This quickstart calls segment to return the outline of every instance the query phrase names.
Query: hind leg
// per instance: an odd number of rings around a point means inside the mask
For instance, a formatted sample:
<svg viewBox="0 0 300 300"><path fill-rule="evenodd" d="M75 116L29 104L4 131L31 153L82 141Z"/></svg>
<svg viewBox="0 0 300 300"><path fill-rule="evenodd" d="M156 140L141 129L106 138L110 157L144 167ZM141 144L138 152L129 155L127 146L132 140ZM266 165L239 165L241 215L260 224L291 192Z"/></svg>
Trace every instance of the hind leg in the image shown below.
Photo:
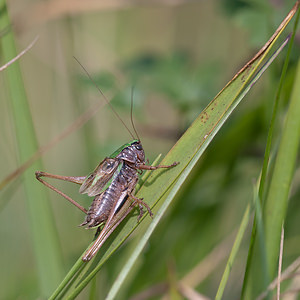
<svg viewBox="0 0 300 300"><path fill-rule="evenodd" d="M75 183L80 184L84 181L85 177L72 177L56 175L44 172L38 171L35 172L36 178L38 180L46 186L59 194L78 208L83 212L86 214L87 212L87 210L82 206L70 197L41 178L42 177L52 178L62 180L71 182Z"/></svg>

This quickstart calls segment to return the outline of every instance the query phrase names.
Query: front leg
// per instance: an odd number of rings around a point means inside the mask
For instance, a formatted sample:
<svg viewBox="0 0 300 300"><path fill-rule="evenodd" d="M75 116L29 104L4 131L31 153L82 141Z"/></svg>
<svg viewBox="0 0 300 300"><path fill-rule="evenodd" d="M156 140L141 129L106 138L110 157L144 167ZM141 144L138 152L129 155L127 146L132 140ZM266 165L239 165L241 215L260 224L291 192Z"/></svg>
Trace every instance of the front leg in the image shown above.
<svg viewBox="0 0 300 300"><path fill-rule="evenodd" d="M153 214L150 208L143 200L143 198L138 198L134 196L134 195L130 193L129 195L139 206L140 213L138 217L138 221L140 220L144 213L143 209L143 205L148 211L150 216L153 217ZM153 166L144 164L146 163L140 164L139 163L136 167L138 171L147 170L156 170L160 168L170 168L175 166L179 164L178 162L174 162L173 164L169 165L161 165Z"/></svg>
<svg viewBox="0 0 300 300"><path fill-rule="evenodd" d="M174 162L173 164L169 165L160 165L154 166L143 164L141 164L137 165L137 169L142 170L156 170L160 168L171 168L179 164L179 162Z"/></svg>

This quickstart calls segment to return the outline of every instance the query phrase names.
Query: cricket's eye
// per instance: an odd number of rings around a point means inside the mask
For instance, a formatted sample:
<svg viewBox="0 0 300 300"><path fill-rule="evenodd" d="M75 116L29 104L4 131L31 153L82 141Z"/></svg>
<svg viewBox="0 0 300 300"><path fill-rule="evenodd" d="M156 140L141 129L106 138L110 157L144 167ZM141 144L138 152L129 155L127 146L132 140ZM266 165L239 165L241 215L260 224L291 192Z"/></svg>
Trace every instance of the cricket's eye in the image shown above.
<svg viewBox="0 0 300 300"><path fill-rule="evenodd" d="M141 151L143 149L141 145L139 144L138 144L134 147L138 150Z"/></svg>
<svg viewBox="0 0 300 300"><path fill-rule="evenodd" d="M93 179L94 178L94 174L90 174L88 178L89 179Z"/></svg>

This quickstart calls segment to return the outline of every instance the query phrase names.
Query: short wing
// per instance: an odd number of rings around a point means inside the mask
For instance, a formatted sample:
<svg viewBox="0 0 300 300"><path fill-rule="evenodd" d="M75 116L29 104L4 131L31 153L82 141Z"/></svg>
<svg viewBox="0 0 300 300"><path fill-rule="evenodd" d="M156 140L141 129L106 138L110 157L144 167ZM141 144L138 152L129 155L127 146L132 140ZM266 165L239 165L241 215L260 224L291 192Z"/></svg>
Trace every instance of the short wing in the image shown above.
<svg viewBox="0 0 300 300"><path fill-rule="evenodd" d="M110 181L121 163L121 161L117 159L113 158L105 158L96 168L90 175L88 175L82 184L79 190L80 194L88 194L88 196L95 196L101 193L108 183Z"/></svg>

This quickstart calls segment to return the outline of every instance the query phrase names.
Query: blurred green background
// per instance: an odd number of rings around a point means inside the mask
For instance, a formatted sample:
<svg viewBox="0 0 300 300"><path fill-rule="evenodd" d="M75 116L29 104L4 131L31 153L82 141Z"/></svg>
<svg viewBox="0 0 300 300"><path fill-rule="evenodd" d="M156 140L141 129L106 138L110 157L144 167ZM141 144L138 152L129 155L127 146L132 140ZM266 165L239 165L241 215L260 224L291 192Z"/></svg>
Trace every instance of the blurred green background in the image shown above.
<svg viewBox="0 0 300 300"><path fill-rule="evenodd" d="M16 38L17 48L21 51L39 34L39 41L20 61L25 86L39 145L44 145L57 136L81 114L98 101L103 101L103 106L85 126L73 133L43 155L44 171L61 175L80 176L88 174L102 159L131 138L74 59L73 55L86 67L126 123L130 124L130 89L134 85L134 120L150 162L160 153L165 154L202 110L235 74L268 39L293 5L295 1L233 1L154 1L138 3L131 1L58 1L38 2L28 1L8 1L8 5ZM153 236L119 297L126 299L157 284L167 282L173 277L180 279L190 272L236 229L240 222L246 206L253 198L253 185L261 169L272 106L284 55L280 55L271 67L226 124L209 147ZM0 237L1 241L0 299L37 299L40 293L22 181L18 179L1 191ZM90 242L94 233L77 227L84 219L83 214L54 192L49 191L66 272ZM17 167L16 137L10 109L4 90L0 87L1 180ZM198 291L208 297L214 297L232 244L230 242L221 247L218 255L214 253L193 277ZM288 265L300 252L299 184L300 176L298 167L295 176L286 223L284 265ZM103 299L122 265L132 243L131 238L110 260L97 276L97 292ZM223 299L237 299L240 295L250 237L250 229L232 271ZM300 39L297 35L281 103L282 116L290 93L296 61L299 57ZM79 194L76 186L61 181L54 184L88 208L91 200ZM86 299L89 288L78 298ZM0 86L5 83L0 73ZM278 134L282 124L278 122Z"/></svg>

